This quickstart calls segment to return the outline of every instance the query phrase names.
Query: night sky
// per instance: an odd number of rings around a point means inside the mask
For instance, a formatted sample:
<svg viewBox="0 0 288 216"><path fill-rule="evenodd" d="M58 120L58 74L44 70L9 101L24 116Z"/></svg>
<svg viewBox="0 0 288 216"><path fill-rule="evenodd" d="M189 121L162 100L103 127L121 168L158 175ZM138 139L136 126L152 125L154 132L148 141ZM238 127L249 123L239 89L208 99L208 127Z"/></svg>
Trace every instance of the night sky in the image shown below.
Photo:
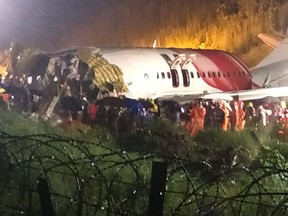
<svg viewBox="0 0 288 216"><path fill-rule="evenodd" d="M69 32L69 29L76 25L85 15L85 10L91 10L98 7L97 1L81 0L37 0L0 0L0 24L1 28L0 35L0 47L6 47L11 41L15 41L29 45L39 46L44 48L48 46L53 46L53 44L57 44L59 39Z"/></svg>
<svg viewBox="0 0 288 216"><path fill-rule="evenodd" d="M272 26L279 30L283 26L287 27L287 22L277 22L277 20L287 20L288 3L283 7L277 7L283 10L274 14L275 9L269 9L274 1L270 0L252 1L242 0L143 0L0 0L0 48L8 48L11 41L20 43L26 47L30 46L37 47L45 51L54 51L70 47L83 45L101 47L143 47L151 46L155 39L159 47L180 47L221 49L245 55L251 50L250 46L258 46L261 42L256 36L259 32L268 31ZM251 59L252 64L258 60ZM263 53L263 49L256 52ZM251 57L256 56L252 52ZM271 15L268 10L273 11Z"/></svg>
<svg viewBox="0 0 288 216"><path fill-rule="evenodd" d="M0 48L9 46L11 41L19 42L27 46L34 46L46 50L53 50L75 45L114 46L133 46L144 38L152 44L157 35L164 35L158 31L161 30L176 26L187 25L186 15L179 16L178 11L189 13L189 7L197 8L199 5L199 1L189 1L185 0L171 1L139 0L39 0L0 0ZM213 0L202 0L202 6L206 2L213 2ZM135 38L140 39L135 43ZM176 18L180 20L175 22ZM214 6L207 4L209 6Z"/></svg>

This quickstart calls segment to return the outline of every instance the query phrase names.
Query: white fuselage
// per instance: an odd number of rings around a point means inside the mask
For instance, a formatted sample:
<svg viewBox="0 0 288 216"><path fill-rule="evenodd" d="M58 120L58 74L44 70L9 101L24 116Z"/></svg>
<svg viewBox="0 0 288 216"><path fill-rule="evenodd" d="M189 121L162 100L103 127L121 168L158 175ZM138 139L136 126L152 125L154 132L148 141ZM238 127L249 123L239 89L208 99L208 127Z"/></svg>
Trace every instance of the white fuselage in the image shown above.
<svg viewBox="0 0 288 216"><path fill-rule="evenodd" d="M109 63L117 65L122 70L124 80L129 90L126 96L133 98L150 98L167 97L172 95L176 96L195 95L205 92L211 93L214 92L221 92L228 88L227 90L240 90L235 83L241 80L234 76L238 76L246 80L252 79L250 75L238 62L230 56L223 55L223 60L218 62L225 64L225 61L233 62L234 69L227 71L221 71L220 65L215 63L212 58L209 58L196 50L188 49L181 53L177 52L172 49L135 48L131 49L117 48L104 48L98 50ZM223 68L226 70L224 64Z"/></svg>

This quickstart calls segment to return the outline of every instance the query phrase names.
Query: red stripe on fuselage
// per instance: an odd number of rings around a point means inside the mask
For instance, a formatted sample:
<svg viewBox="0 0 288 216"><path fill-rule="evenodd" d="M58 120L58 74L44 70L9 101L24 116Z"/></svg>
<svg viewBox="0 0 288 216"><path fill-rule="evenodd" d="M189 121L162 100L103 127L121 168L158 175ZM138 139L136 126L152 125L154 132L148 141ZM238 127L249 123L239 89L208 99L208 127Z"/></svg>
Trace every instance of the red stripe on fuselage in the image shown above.
<svg viewBox="0 0 288 216"><path fill-rule="evenodd" d="M190 54L196 54L196 58L193 62L193 64L198 71L202 79L209 85L222 91L231 91L240 90L251 89L251 76L250 72L246 66L237 58L230 54L223 51L217 50L211 50L189 49L171 49L177 53ZM208 72L212 73L215 72L217 76L208 76ZM197 59L197 53L199 58ZM220 77L218 73L218 72L220 72Z"/></svg>

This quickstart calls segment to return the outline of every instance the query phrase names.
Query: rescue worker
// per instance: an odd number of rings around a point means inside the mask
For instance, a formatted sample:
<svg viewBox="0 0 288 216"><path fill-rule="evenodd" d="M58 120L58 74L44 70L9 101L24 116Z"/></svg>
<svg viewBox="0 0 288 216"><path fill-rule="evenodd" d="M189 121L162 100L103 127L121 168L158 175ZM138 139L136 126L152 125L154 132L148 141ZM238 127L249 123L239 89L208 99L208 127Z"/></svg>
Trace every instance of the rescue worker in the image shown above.
<svg viewBox="0 0 288 216"><path fill-rule="evenodd" d="M255 121L256 114L255 109L252 102L249 102L246 107L245 111L245 115L244 117L245 123L247 126L251 126L254 125Z"/></svg>
<svg viewBox="0 0 288 216"><path fill-rule="evenodd" d="M212 100L208 100L203 104L205 105L203 105L206 110L206 114L204 120L204 128L206 129L210 128L214 128L215 126L215 115L214 104Z"/></svg>
<svg viewBox="0 0 288 216"><path fill-rule="evenodd" d="M288 128L288 107L287 109L286 103L285 101L281 101L281 108L283 109L283 113L282 117L283 127Z"/></svg>
<svg viewBox="0 0 288 216"><path fill-rule="evenodd" d="M158 106L154 100L153 99L149 99L150 104L151 102L151 107L147 110L152 114L154 115L152 116L160 117L159 112L160 111Z"/></svg>
<svg viewBox="0 0 288 216"><path fill-rule="evenodd" d="M238 101L239 97L237 96L235 96L231 102L230 104L232 111L231 109L230 117L230 121L231 129L233 130L237 130L237 122L239 118L239 106Z"/></svg>
<svg viewBox="0 0 288 216"><path fill-rule="evenodd" d="M239 100L239 97L237 101L238 105L238 112L236 129L239 131L239 130L243 130L244 129L245 121L244 116L245 118L245 113L243 109L244 108L244 104L243 101Z"/></svg>
<svg viewBox="0 0 288 216"><path fill-rule="evenodd" d="M230 111L227 106L225 102L224 101L220 101L220 107L224 113L224 117L222 125L222 129L225 131L227 131L229 126L229 117Z"/></svg>
<svg viewBox="0 0 288 216"><path fill-rule="evenodd" d="M258 121L258 127L260 130L267 126L268 126L269 122L269 116L271 116L272 112L271 110L267 109L264 108L263 105L261 105L257 108L256 113L256 114Z"/></svg>
<svg viewBox="0 0 288 216"><path fill-rule="evenodd" d="M287 107L286 102L285 101L281 101L280 104L281 107L284 111Z"/></svg>
<svg viewBox="0 0 288 216"><path fill-rule="evenodd" d="M196 136L197 135L199 131L204 129L204 118L206 113L206 109L203 107L202 102L203 101L198 101L198 102L195 107L193 107L191 111L188 115L190 116L191 121L189 131L192 136Z"/></svg>
<svg viewBox="0 0 288 216"><path fill-rule="evenodd" d="M88 104L88 110L89 122L93 125L95 123L97 114L97 106L94 101L93 102Z"/></svg>
<svg viewBox="0 0 288 216"><path fill-rule="evenodd" d="M220 103L218 102L215 103L215 109L214 107L215 113L215 128L222 128L224 121L225 117L225 113L224 112L222 108L221 110Z"/></svg>

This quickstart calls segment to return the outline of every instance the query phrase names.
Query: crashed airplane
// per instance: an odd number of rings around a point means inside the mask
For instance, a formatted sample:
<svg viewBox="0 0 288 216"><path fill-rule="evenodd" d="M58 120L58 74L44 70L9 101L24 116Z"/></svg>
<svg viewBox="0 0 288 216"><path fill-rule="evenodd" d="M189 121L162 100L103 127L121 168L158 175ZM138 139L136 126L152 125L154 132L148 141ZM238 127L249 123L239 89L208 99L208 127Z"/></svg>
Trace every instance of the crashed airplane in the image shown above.
<svg viewBox="0 0 288 216"><path fill-rule="evenodd" d="M0 67L1 85L2 91L13 95L18 106L24 109L28 108L22 106L29 103L28 101L22 101L29 97L34 99L34 95L39 101L40 108L39 113L43 115L50 115L53 111L57 103L62 96L67 95L80 99L84 97L90 102L94 101L105 94L114 96L125 93L128 89L123 79L123 74L120 68L116 64L111 64L94 49L84 48L72 49L68 51L53 53L46 53L34 48L25 48L16 43L12 43L9 49L1 51L0 56Z"/></svg>
<svg viewBox="0 0 288 216"><path fill-rule="evenodd" d="M187 102L196 98L217 99L230 99L236 95L242 100L252 100L272 96L276 97L287 96L288 88L287 86L266 89L261 87L261 83L265 83L266 76L260 74L258 83L254 83L255 78L245 63L234 54L219 50L184 49L174 48L110 48L78 47L52 53L46 53L34 48L26 48L16 43L11 43L10 49L2 52L0 56L1 72L1 86L4 91L13 95L15 103L23 109L31 109L29 102L36 101L38 112L42 115L50 115L61 98L68 95L79 100L85 99L90 103L104 96L124 96L135 99L171 99L180 102Z"/></svg>

